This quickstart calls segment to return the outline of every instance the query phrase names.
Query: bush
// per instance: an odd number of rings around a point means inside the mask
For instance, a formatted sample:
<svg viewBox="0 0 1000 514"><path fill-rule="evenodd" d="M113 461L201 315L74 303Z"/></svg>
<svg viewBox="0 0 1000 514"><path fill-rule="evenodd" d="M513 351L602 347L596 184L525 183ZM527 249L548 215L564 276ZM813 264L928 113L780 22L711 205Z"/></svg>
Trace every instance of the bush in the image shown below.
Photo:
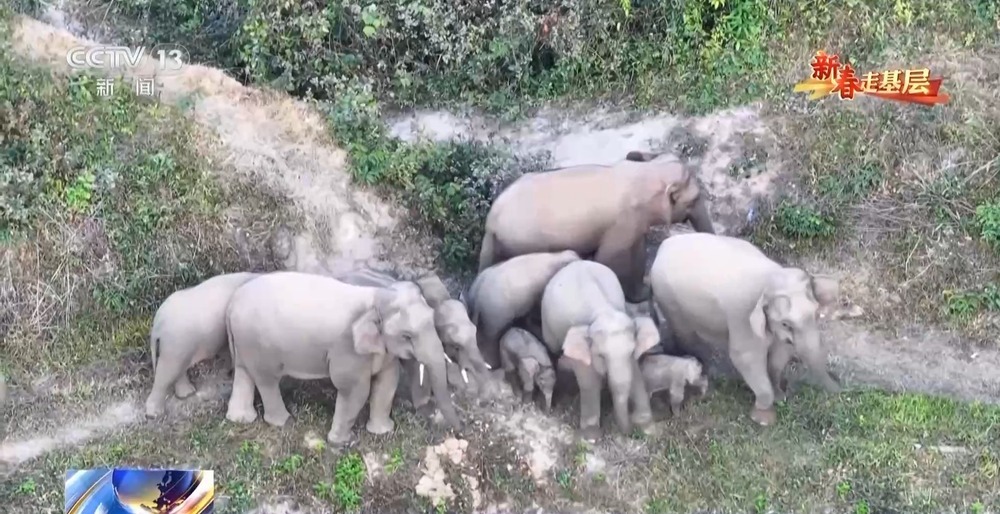
<svg viewBox="0 0 1000 514"><path fill-rule="evenodd" d="M500 148L476 141L435 143L431 142L404 143L390 136L380 118L380 113L370 89L355 84L342 88L335 103L325 104L332 131L349 155L354 179L362 183L388 185L432 232L442 239L441 260L445 269L455 272L469 271L475 261L477 246L482 238L484 221L493 200L507 183L525 171L544 167L545 159L541 156L519 158Z"/></svg>
<svg viewBox="0 0 1000 514"><path fill-rule="evenodd" d="M526 100L626 92L643 103L677 97L692 104L737 101L759 92L744 82L728 80L767 66L764 37L771 24L765 0L665 0L658 2L618 2L602 0L518 0L514 2L425 0L418 2L287 2L276 0L230 0L220 3L197 0L172 0L156 3L140 0L110 3L114 10L153 27L142 39L146 43L183 43L197 60L221 61L225 66L240 66L248 79L268 82L295 94L329 99L342 82L359 77L370 81L379 100L405 105L465 101L515 111ZM707 81L691 80L691 73L707 77Z"/></svg>

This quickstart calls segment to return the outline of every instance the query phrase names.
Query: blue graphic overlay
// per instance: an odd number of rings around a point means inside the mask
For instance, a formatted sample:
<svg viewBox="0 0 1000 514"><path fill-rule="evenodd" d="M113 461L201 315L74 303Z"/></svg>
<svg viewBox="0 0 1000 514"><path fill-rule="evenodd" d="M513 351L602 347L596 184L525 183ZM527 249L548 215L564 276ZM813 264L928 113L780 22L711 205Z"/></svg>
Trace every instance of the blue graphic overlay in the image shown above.
<svg viewBox="0 0 1000 514"><path fill-rule="evenodd" d="M204 470L177 470L159 469L101 468L103 469L68 470L65 485L65 514L207 514L213 512L215 495L213 471Z"/></svg>

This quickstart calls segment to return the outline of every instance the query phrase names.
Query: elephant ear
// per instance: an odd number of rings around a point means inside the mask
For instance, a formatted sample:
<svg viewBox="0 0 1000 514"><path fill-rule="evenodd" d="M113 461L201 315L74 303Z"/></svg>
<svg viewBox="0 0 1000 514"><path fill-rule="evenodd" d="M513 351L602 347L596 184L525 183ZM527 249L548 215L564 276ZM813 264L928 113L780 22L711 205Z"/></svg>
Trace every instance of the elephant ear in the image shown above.
<svg viewBox="0 0 1000 514"><path fill-rule="evenodd" d="M637 360L644 354L655 346L660 343L660 334L659 329L653 319L647 316L638 316L634 320L636 331L636 345L633 354L634 358Z"/></svg>
<svg viewBox="0 0 1000 514"><path fill-rule="evenodd" d="M540 370L540 364L534 358L522 358L520 361L519 371L521 376L520 377L523 382L534 382Z"/></svg>
<svg viewBox="0 0 1000 514"><path fill-rule="evenodd" d="M762 294L749 314L749 319L750 327L754 335L760 339L764 339L766 334L766 318L764 308L767 302L766 295Z"/></svg>
<svg viewBox="0 0 1000 514"><path fill-rule="evenodd" d="M574 326L568 330L564 340L562 349L564 357L575 360L583 365L590 366L592 363L590 346L591 342L589 335L589 327L583 326Z"/></svg>
<svg viewBox="0 0 1000 514"><path fill-rule="evenodd" d="M838 280L831 276L825 275L811 275L811 285L814 297L821 306L829 306L834 304L839 298L839 284Z"/></svg>
<svg viewBox="0 0 1000 514"><path fill-rule="evenodd" d="M362 355L369 354L386 354L386 348L381 333L380 320L377 310L371 309L362 314L352 325L352 333L354 348L357 353Z"/></svg>

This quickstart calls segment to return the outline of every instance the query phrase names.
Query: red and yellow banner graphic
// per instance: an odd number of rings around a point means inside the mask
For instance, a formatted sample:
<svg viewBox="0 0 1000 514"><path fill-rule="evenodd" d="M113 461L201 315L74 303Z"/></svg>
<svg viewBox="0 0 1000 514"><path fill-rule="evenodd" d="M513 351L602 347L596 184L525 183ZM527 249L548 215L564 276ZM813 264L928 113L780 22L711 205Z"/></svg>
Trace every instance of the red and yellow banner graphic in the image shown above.
<svg viewBox="0 0 1000 514"><path fill-rule="evenodd" d="M949 102L949 95L940 91L943 78L931 78L929 68L923 68L865 73L864 77L858 77L850 63L840 63L838 55L818 50L811 64L813 71L811 78L794 85L794 92L810 92L809 99L815 100L838 92L841 99L853 100L856 94L864 94L883 99L927 105L942 104Z"/></svg>

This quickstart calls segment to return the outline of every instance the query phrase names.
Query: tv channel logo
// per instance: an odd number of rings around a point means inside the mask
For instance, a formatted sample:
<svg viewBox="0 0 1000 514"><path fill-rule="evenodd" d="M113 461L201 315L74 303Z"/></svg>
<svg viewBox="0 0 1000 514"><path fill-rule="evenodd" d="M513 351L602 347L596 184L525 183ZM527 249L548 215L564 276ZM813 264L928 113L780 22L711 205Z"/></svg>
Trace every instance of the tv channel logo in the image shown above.
<svg viewBox="0 0 1000 514"><path fill-rule="evenodd" d="M67 472L65 484L65 514L207 514L213 512L215 498L214 473L210 470L178 470L160 469L100 468L99 469L71 470Z"/></svg>
<svg viewBox="0 0 1000 514"><path fill-rule="evenodd" d="M103 69L122 70L127 68L134 69L142 67L144 59L149 58L159 74L167 74L179 72L187 61L188 53L182 46L173 44L163 44L148 48L142 45L134 48L124 46L105 45L83 46L72 47L66 54L66 62L71 69Z"/></svg>

